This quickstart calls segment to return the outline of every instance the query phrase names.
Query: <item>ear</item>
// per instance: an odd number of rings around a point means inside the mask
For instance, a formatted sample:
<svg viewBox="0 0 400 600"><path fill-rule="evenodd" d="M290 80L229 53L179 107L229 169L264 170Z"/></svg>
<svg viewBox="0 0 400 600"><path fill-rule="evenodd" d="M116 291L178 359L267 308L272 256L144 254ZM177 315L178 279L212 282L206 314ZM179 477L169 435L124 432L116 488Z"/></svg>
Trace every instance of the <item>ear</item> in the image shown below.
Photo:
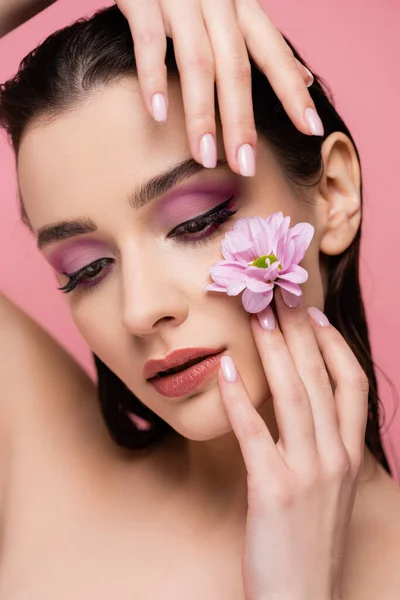
<svg viewBox="0 0 400 600"><path fill-rule="evenodd" d="M348 248L352 242L358 230L361 220L361 196L360 185L361 179L360 166L354 146L349 137L341 132L334 132L327 137L322 146L322 157L324 165L324 171L318 187L318 193L322 207L323 220L321 230L320 251L327 255L338 255Z"/></svg>

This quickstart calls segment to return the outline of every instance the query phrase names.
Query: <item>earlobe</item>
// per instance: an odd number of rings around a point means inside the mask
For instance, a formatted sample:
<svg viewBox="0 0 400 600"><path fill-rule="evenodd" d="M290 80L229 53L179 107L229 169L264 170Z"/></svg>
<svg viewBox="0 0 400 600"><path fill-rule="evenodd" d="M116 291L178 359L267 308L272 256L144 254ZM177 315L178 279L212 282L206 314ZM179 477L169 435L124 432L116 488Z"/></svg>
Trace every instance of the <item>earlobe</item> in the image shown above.
<svg viewBox="0 0 400 600"><path fill-rule="evenodd" d="M322 155L324 170L319 185L319 195L322 200L323 212L323 221L321 229L320 251L328 255L338 255L348 248L356 235L361 222L361 196L360 187L361 177L360 166L354 146L350 139L341 132L333 132L324 142L322 149Z"/></svg>

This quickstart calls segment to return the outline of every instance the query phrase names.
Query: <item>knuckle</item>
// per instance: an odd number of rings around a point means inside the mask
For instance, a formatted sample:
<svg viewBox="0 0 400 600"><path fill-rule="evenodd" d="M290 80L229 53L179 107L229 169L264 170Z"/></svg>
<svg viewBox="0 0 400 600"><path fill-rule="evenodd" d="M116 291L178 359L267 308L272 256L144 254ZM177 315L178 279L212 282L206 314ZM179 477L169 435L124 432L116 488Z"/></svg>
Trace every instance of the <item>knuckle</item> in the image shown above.
<svg viewBox="0 0 400 600"><path fill-rule="evenodd" d="M162 43L163 37L160 32L153 29L144 29L135 33L134 40L135 44L148 47L149 46L153 47L158 44Z"/></svg>
<svg viewBox="0 0 400 600"><path fill-rule="evenodd" d="M287 510L295 503L295 494L289 485L281 480L269 481L268 486L264 485L256 485L249 477L248 484L248 499L249 505L260 513L269 511L272 508L279 508L282 510Z"/></svg>
<svg viewBox="0 0 400 600"><path fill-rule="evenodd" d="M353 451L352 456L351 462L352 464L352 470L353 468L355 474L359 474L361 472L364 462L364 454L363 449L360 449L360 451Z"/></svg>
<svg viewBox="0 0 400 600"><path fill-rule="evenodd" d="M238 139L237 136L240 131L240 139L242 144L244 140L245 141L255 146L257 139L255 129L252 124L251 115L243 114L241 112L230 114L229 125L231 128L230 132L227 131L223 138L227 139L231 139L232 143L236 143Z"/></svg>
<svg viewBox="0 0 400 600"><path fill-rule="evenodd" d="M323 391L327 390L331 390L331 386L328 374L324 365L319 364L310 368L308 375L311 380L316 383L318 387L322 389Z"/></svg>
<svg viewBox="0 0 400 600"><path fill-rule="evenodd" d="M275 485L273 485L269 492L270 502L272 502L274 506L277 506L284 510L287 510L291 508L295 502L295 495L292 489L287 484L277 482Z"/></svg>
<svg viewBox="0 0 400 600"><path fill-rule="evenodd" d="M308 405L309 399L304 385L300 383L299 385L297 382L294 383L291 382L286 384L285 389L285 395L289 402L295 403L301 405Z"/></svg>
<svg viewBox="0 0 400 600"><path fill-rule="evenodd" d="M214 65L213 60L209 54L204 53L204 51L200 52L194 53L187 56L184 61L189 73L193 70L197 72L201 71L200 72L208 76L214 77Z"/></svg>
<svg viewBox="0 0 400 600"><path fill-rule="evenodd" d="M294 83L289 86L285 86L285 88L279 93L280 100L283 105L288 104L293 102L293 98L297 98L301 100L305 103L309 98L309 93L307 90L305 83L299 85L296 83Z"/></svg>
<svg viewBox="0 0 400 600"><path fill-rule="evenodd" d="M358 378L357 382L357 386L360 390L362 392L366 394L368 394L369 390L369 382L368 378L364 372L365 371L361 371Z"/></svg>
<svg viewBox="0 0 400 600"><path fill-rule="evenodd" d="M156 66L148 64L141 64L139 68L138 64L138 71L142 80L145 79L147 85L151 88L157 89L160 85L167 77L167 70L165 64L161 64Z"/></svg>
<svg viewBox="0 0 400 600"><path fill-rule="evenodd" d="M366 394L369 392L369 381L366 375L363 370L360 368L355 370L349 374L347 379L350 386Z"/></svg>
<svg viewBox="0 0 400 600"><path fill-rule="evenodd" d="M324 469L325 474L328 479L342 479L346 477L350 470L350 461L348 456L345 450L339 450L334 453L331 453L328 460L326 462Z"/></svg>
<svg viewBox="0 0 400 600"><path fill-rule="evenodd" d="M290 333L300 339L303 340L304 333L307 332L308 324L302 314L292 315L290 326Z"/></svg>
<svg viewBox="0 0 400 600"><path fill-rule="evenodd" d="M233 56L229 62L229 76L233 79L234 83L246 84L250 84L251 80L251 69L249 61L246 57L242 56Z"/></svg>
<svg viewBox="0 0 400 600"><path fill-rule="evenodd" d="M198 132L196 131L210 130L214 128L215 116L215 112L213 106L206 104L202 103L193 107L188 107L187 110L188 115L190 124L190 130Z"/></svg>
<svg viewBox="0 0 400 600"><path fill-rule="evenodd" d="M307 493L314 489L320 485L321 477L320 470L316 467L314 468L309 468L306 472L301 475L302 488L303 492Z"/></svg>
<svg viewBox="0 0 400 600"><path fill-rule="evenodd" d="M243 433L246 437L255 438L263 438L266 434L266 426L262 419L255 418L251 416L251 417L244 419L242 423L242 429Z"/></svg>

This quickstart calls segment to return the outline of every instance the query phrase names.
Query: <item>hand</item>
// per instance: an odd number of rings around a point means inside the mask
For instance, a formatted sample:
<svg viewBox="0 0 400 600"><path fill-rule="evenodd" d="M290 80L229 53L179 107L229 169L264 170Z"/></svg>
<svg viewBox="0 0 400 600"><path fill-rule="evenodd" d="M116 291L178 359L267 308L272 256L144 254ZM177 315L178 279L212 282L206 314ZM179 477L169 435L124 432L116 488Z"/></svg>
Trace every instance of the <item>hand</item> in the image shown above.
<svg viewBox="0 0 400 600"><path fill-rule="evenodd" d="M216 81L226 157L232 171L244 175L249 174L248 169L241 170L238 158L239 148L244 144L250 144L255 149L257 138L254 121L251 89L250 66L247 47L255 62L265 74L291 120L298 129L305 134L311 135L310 127L305 120L304 112L307 107L316 108L307 88L313 81L312 76L295 57L283 37L256 0L116 0L116 4L127 19L132 33L140 87L149 114L153 116L152 99L154 94L163 94L167 102L167 76L164 58L166 50L166 36L173 38L175 54L179 71L186 118L187 133L192 155L200 163L210 167L215 166L216 151L212 149L209 135L205 144L200 144L204 134L212 134L215 140L214 82ZM165 111L161 110L162 115L156 119L164 121Z"/></svg>
<svg viewBox="0 0 400 600"><path fill-rule="evenodd" d="M251 325L272 395L280 439L275 443L264 421L251 403L238 373L236 382L227 383L220 370L218 378L222 398L234 432L238 439L247 469L248 507L243 557L243 581L246 600L275 600L279 599L336 600L341 597L342 561L360 473L363 463L364 441L368 407L368 380L347 343L332 325L324 326L316 325L301 306L293 309L284 306L280 292L274 293L280 325L270 332L259 327L257 315L251 316Z"/></svg>

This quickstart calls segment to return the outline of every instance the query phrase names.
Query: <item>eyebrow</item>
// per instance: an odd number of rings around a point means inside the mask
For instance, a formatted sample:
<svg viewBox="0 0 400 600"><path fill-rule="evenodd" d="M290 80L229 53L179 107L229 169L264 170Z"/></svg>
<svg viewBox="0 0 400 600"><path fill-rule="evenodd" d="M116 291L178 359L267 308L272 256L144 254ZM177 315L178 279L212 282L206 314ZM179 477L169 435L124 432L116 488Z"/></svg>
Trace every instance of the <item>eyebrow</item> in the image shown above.
<svg viewBox="0 0 400 600"><path fill-rule="evenodd" d="M135 209L141 208L153 200L161 196L181 182L202 171L207 169L191 157L183 161L171 169L153 177L128 194L128 202L131 207ZM68 239L79 235L96 232L98 228L95 223L89 218L83 218L70 221L64 221L51 225L40 228L37 233L37 247L41 250L47 245L53 242ZM215 167L227 167L229 162L225 159L218 159Z"/></svg>

